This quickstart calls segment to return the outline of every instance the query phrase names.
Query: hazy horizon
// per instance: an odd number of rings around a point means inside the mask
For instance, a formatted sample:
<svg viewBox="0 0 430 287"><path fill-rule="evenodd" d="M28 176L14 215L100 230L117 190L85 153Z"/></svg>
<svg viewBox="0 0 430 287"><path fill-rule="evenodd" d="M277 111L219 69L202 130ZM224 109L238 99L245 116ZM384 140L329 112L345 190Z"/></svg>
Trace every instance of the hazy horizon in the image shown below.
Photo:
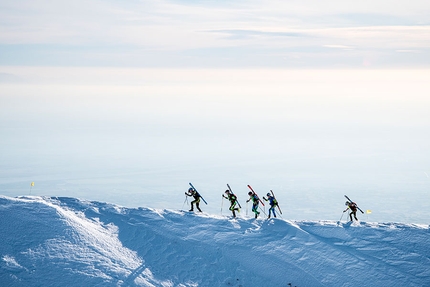
<svg viewBox="0 0 430 287"><path fill-rule="evenodd" d="M286 217L294 219L338 219L344 207L343 195L347 194L366 209L373 210L368 220L428 223L430 175L430 27L430 2L426 1L312 1L186 1L182 0L142 1L5 1L0 4L0 192L6 195L22 195L30 192L30 183L35 182L32 194L76 197L110 202L127 206L145 206L159 208L182 208L189 182L193 182L211 204L203 207L208 212L219 213L222 194L228 182L244 202L249 183L262 195L273 188L286 212Z"/></svg>
<svg viewBox="0 0 430 287"><path fill-rule="evenodd" d="M229 182L244 204L248 183L262 196L272 188L283 204L289 219L337 219L341 214L346 193L366 209L371 209L374 220L427 223L425 211L428 207L430 145L430 86L427 81L430 70L263 70L160 69L46 68L14 67L16 77L26 79L28 83L2 83L1 127L1 193L14 196L28 194L31 182L36 182L31 193L39 195L68 196L105 201L128 206L143 206L178 209L182 208L189 182L193 182L210 204L202 208L207 212L219 213L222 194Z"/></svg>

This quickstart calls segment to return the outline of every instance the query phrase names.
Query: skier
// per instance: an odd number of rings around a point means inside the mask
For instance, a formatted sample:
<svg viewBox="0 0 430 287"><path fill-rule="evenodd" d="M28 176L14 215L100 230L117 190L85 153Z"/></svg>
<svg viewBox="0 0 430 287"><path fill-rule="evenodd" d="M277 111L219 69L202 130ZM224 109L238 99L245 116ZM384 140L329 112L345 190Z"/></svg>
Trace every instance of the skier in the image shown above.
<svg viewBox="0 0 430 287"><path fill-rule="evenodd" d="M277 200L269 193L267 193L267 200L264 196L263 198L265 201L269 201L269 203L271 207L269 209L269 213L268 218L272 217L271 216L271 212L272 212L274 217L276 218L275 208L278 204Z"/></svg>
<svg viewBox="0 0 430 287"><path fill-rule="evenodd" d="M251 199L253 203L252 210L255 214L255 218L257 218L260 213L258 210L259 203L259 199L257 195L251 191L247 194L251 197L245 202L249 202Z"/></svg>
<svg viewBox="0 0 430 287"><path fill-rule="evenodd" d="M226 196L224 195L222 195L222 196L230 201L231 205L229 209L231 212L232 210L233 217L236 217L235 211L240 211L239 208L236 208L237 201L237 197L232 193L231 194L230 190L226 190L225 192Z"/></svg>
<svg viewBox="0 0 430 287"><path fill-rule="evenodd" d="M195 203L197 210L198 208L199 212L203 212L202 211L199 206L200 200L201 197L199 193L194 190L193 188L189 188L187 193L186 191L185 194L187 196L194 197L194 199L191 203L191 209L188 211L193 211L193 206Z"/></svg>
<svg viewBox="0 0 430 287"><path fill-rule="evenodd" d="M356 216L357 208L357 204L355 202L351 202L347 201L346 200L345 205L348 207L342 212L346 212L349 208L351 210L350 215L349 213L351 223L353 221L352 216L354 215L355 220L358 221L357 217Z"/></svg>

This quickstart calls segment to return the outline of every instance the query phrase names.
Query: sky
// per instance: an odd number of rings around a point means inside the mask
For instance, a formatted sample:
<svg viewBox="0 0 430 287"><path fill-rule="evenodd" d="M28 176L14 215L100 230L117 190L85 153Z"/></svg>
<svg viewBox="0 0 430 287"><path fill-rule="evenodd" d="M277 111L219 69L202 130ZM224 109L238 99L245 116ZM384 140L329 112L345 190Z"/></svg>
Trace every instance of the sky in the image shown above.
<svg viewBox="0 0 430 287"><path fill-rule="evenodd" d="M430 63L430 4L426 1L334 1L328 3L319 1L100 1L15 1L1 0L0 5L0 65L43 66L176 67L227 67L328 68L392 67L428 67Z"/></svg>
<svg viewBox="0 0 430 287"><path fill-rule="evenodd" d="M430 4L425 1L331 1L329 5L320 1L123 1L0 1L0 192L13 196L32 193L40 195L69 196L111 202L128 206L147 206L157 208L181 208L189 181L194 183L212 204L206 207L209 212L219 212L220 196L228 182L243 198L247 192L247 183L263 193L272 188L290 210L289 218L298 219L336 219L343 207L345 193L373 211L375 220L427 223L429 218L421 211L429 209L430 169L430 83ZM31 190L29 183L35 181L36 185Z"/></svg>

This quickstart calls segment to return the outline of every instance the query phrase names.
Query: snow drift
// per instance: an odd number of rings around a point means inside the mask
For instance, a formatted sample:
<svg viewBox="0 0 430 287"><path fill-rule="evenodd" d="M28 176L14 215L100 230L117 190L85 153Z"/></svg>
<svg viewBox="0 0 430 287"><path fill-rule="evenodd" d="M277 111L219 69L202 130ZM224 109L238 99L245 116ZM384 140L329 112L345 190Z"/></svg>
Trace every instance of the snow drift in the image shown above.
<svg viewBox="0 0 430 287"><path fill-rule="evenodd" d="M430 239L429 226L397 223L355 223L351 225L330 221L292 221L280 219L260 219L244 218L232 219L228 217L171 210L159 210L144 208L126 208L107 203L82 201L74 198L21 197L15 198L0 196L1 239L0 254L0 281L2 286L298 286L430 286Z"/></svg>

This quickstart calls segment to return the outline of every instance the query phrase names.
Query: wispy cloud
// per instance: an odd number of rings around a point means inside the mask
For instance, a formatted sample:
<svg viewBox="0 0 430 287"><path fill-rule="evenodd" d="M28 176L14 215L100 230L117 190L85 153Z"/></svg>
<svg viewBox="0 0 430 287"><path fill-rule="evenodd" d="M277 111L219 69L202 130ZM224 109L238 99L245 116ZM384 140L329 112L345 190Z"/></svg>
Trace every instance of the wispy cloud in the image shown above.
<svg viewBox="0 0 430 287"><path fill-rule="evenodd" d="M400 1L380 1L376 3L346 3L342 1L332 1L330 7L318 1L307 3L276 1L217 2L207 1L156 1L120 2L95 0L89 1L78 0L70 2L41 0L16 2L7 0L0 3L0 65L11 64L22 64L29 55L34 55L27 64L38 64L46 58L46 64L98 65L103 62L107 65L137 65L184 66L188 65L199 66L221 64L226 55L236 49L233 65L249 64L254 66L275 65L275 58L297 58L299 52L302 65L324 65L324 59L330 58L330 50L342 50L353 54L344 53L340 62L355 66L358 51L381 54L381 50L392 51L421 51L421 60L400 61L402 65L430 65L430 17L430 4L425 1L415 1L406 6ZM256 54L255 61L245 55ZM278 60L280 67L289 63ZM386 57L391 58L391 54L387 52ZM214 59L212 64L208 57Z"/></svg>
<svg viewBox="0 0 430 287"><path fill-rule="evenodd" d="M224 34L228 35L227 39L228 38L235 39L239 39L257 37L300 37L307 36L305 33L293 32L269 31L247 30L213 30L208 32Z"/></svg>
<svg viewBox="0 0 430 287"><path fill-rule="evenodd" d="M343 45L337 45L334 44L330 45L324 45L322 46L328 48L339 49L347 50L354 49L352 47Z"/></svg>

